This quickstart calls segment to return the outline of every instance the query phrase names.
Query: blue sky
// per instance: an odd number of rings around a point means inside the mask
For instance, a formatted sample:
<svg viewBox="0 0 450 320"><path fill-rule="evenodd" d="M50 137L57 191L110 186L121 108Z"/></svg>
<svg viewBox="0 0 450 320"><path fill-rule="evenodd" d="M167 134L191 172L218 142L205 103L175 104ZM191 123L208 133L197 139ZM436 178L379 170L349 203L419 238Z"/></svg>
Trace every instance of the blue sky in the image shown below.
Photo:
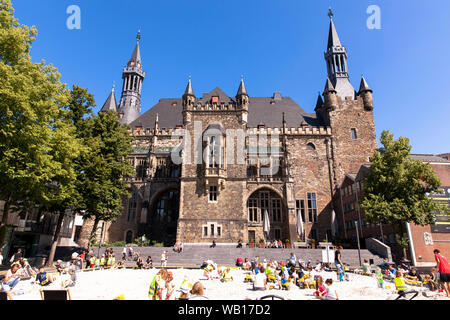
<svg viewBox="0 0 450 320"><path fill-rule="evenodd" d="M172 1L137 0L131 1L105 0L12 0L20 23L37 26L39 34L31 52L34 61L44 60L56 66L62 75L62 81L69 85L76 84L87 88L95 95L98 111L110 93L113 81L117 83L116 98L120 100L121 74L133 51L137 29L142 30L141 51L146 77L143 87L142 105L144 113L162 98L181 97L190 74L197 96L218 86L231 96L236 95L241 75L245 76L246 86L250 96L270 96L276 91L291 97L307 112L313 112L318 92L323 90L326 78L326 68L323 54L326 48L329 24L327 15L328 7L332 7L335 15L334 19L341 41L348 51L350 80L357 90L362 73L374 91L374 113L378 139L382 130L389 130L397 136L409 137L415 153L439 153L450 152L450 83L449 78L450 60L447 56L450 51L450 0L419 1L393 0L210 0ZM67 15L66 10L69 5L78 5L81 9L81 30L69 30L66 26ZM365 24L370 15L365 12L369 5L378 5L381 10L381 30L369 30Z"/></svg>

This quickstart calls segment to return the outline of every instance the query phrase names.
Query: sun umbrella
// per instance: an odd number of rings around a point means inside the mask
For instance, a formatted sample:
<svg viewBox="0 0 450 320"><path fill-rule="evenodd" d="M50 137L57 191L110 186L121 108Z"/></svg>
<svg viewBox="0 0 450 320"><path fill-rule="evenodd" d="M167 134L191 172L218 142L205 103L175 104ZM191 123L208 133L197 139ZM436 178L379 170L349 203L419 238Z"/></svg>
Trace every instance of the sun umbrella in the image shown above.
<svg viewBox="0 0 450 320"><path fill-rule="evenodd" d="M267 238L270 232L270 224L269 215L267 209L264 212L264 230L263 230L266 236Z"/></svg>
<svg viewBox="0 0 450 320"><path fill-rule="evenodd" d="M336 236L337 234L337 225L336 214L334 210L332 211L331 220L331 231L333 236Z"/></svg>
<svg viewBox="0 0 450 320"><path fill-rule="evenodd" d="M304 231L304 227L302 217L300 213L297 213L297 232L301 239L302 239L302 238Z"/></svg>

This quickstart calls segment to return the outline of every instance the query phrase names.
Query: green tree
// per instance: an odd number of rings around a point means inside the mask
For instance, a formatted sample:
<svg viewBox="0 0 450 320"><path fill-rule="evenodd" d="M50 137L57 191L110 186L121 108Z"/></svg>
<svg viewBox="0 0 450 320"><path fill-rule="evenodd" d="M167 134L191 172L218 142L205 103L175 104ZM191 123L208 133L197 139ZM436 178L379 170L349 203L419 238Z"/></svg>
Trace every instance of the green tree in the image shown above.
<svg viewBox="0 0 450 320"><path fill-rule="evenodd" d="M443 192L440 188L441 182L430 165L410 157L411 147L407 138L401 137L397 140L387 131L383 131L381 138L382 148L377 149L371 159L372 164L369 171L364 180L364 196L361 202L361 207L364 211L368 222L373 223L392 224L398 237L397 243L403 248L403 255L405 259L408 241L405 235L405 224L411 222L417 225L425 226L435 223L435 212L449 212L448 208L437 203L427 197L427 193Z"/></svg>
<svg viewBox="0 0 450 320"><path fill-rule="evenodd" d="M85 211L84 216L85 218L94 220L89 243L93 242L100 221L113 221L123 213L122 197L129 196L128 185L125 180L125 176L132 176L135 174L133 168L126 159L131 152L131 144L132 138L129 133L129 127L122 125L119 121L116 113L109 111L90 118L86 121L85 134L84 133L85 144L90 145L90 151L81 156L82 169L79 177L80 191L83 199Z"/></svg>
<svg viewBox="0 0 450 320"><path fill-rule="evenodd" d="M70 172L71 152L76 148L71 131L71 126L65 119L61 106L67 105L69 94L65 86L60 81L60 75L54 67L43 62L33 63L29 54L31 46L37 34L36 28L20 25L15 16L10 0L0 0L0 198L5 201L3 215L0 227L0 246L4 245L10 209L22 208L36 203L47 206L51 202L63 201L70 193L63 177ZM56 192L48 188L50 182L58 182L61 188Z"/></svg>

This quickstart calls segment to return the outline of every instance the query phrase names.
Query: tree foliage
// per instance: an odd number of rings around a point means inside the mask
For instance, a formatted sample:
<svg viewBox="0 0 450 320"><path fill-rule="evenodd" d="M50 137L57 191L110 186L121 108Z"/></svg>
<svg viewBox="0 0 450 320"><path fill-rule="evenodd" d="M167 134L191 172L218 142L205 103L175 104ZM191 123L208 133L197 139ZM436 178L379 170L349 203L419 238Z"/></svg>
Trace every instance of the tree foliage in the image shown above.
<svg viewBox="0 0 450 320"><path fill-rule="evenodd" d="M364 180L364 196L361 202L361 207L364 211L368 222L394 225L399 236L399 244L403 247L408 244L404 239L404 223L412 223L423 226L435 223L435 212L448 212L448 208L437 203L427 197L427 193L442 192L440 188L441 184L432 167L428 164L410 157L411 147L407 138L401 137L394 141L394 135L385 130L381 137L382 148L377 149L371 159L372 164L369 171Z"/></svg>
<svg viewBox="0 0 450 320"><path fill-rule="evenodd" d="M33 63L30 56L30 48L37 34L36 28L22 25L14 18L14 12L10 0L0 0L0 197L5 203L1 227L6 228L10 208L25 208L37 204L52 209L71 199L75 189L72 182L75 177L73 162L80 151L80 144L74 135L74 129L63 107L67 105L70 93L60 81L60 75L52 65L46 65L45 62ZM57 189L48 187L50 182L59 185ZM5 239L0 239L2 245Z"/></svg>

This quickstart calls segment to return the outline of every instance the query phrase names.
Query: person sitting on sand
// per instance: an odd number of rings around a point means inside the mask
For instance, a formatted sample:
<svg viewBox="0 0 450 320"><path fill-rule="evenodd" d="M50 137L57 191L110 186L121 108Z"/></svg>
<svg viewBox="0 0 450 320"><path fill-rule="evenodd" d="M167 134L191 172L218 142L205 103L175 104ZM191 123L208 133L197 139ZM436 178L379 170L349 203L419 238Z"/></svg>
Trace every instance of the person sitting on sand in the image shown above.
<svg viewBox="0 0 450 320"><path fill-rule="evenodd" d="M333 281L332 279L328 279L325 281L326 287L326 294L320 298L323 300L339 300L337 291L332 287Z"/></svg>
<svg viewBox="0 0 450 320"><path fill-rule="evenodd" d="M391 279L395 279L397 271L392 265L389 265L387 272L387 276Z"/></svg>
<svg viewBox="0 0 450 320"><path fill-rule="evenodd" d="M396 274L396 276L394 280L395 285L399 295L396 300L406 296L406 294L412 293L416 294L415 295L412 299L418 295L418 292L414 290L409 290L408 292L408 287L407 289L405 278L404 279L403 274L401 271L397 271Z"/></svg>
<svg viewBox="0 0 450 320"><path fill-rule="evenodd" d="M244 260L243 267L244 270L248 270L251 269L251 264L248 259L249 258L245 258Z"/></svg>
<svg viewBox="0 0 450 320"><path fill-rule="evenodd" d="M200 282L196 282L193 286L192 290L190 291L191 297L190 296L189 300L210 300L205 296L204 291L205 290L203 284Z"/></svg>
<svg viewBox="0 0 450 320"><path fill-rule="evenodd" d="M253 279L253 290L258 291L264 291L266 290L267 282L267 278L264 267L261 266L261 267L259 271L261 271L255 275Z"/></svg>
<svg viewBox="0 0 450 320"><path fill-rule="evenodd" d="M70 278L62 281L61 285L63 289L67 289L69 287L75 287L77 279L75 270L74 268L70 268L69 270L69 274Z"/></svg>
<svg viewBox="0 0 450 320"><path fill-rule="evenodd" d="M21 269L19 264L16 263L15 262L7 272L3 281L2 287L2 291L7 292L8 292L14 289L14 287L18 284L20 280L18 271Z"/></svg>
<svg viewBox="0 0 450 320"><path fill-rule="evenodd" d="M63 265L62 264L62 260L57 260L57 264L56 262L55 267L57 271L60 275L66 273L66 271Z"/></svg>
<svg viewBox="0 0 450 320"><path fill-rule="evenodd" d="M185 276L181 284L179 289L177 291L181 293L177 299L178 300L188 300L190 294L191 286L192 288L191 284L188 279L187 276Z"/></svg>
<svg viewBox="0 0 450 320"><path fill-rule="evenodd" d="M418 281L418 276L419 276L416 268L412 267L411 268L411 269L408 274L405 275L405 278L409 280L416 281Z"/></svg>
<svg viewBox="0 0 450 320"><path fill-rule="evenodd" d="M322 276L317 276L316 285L316 291L312 294L316 297L320 299L327 294L327 289L325 285L324 284Z"/></svg>
<svg viewBox="0 0 450 320"><path fill-rule="evenodd" d="M223 271L222 276L220 280L222 282L228 282L233 281L233 278L230 273L231 273L231 269L232 268L228 267Z"/></svg>
<svg viewBox="0 0 450 320"><path fill-rule="evenodd" d="M46 272L45 271L43 267L42 266L39 270L39 272L36 276L36 277L35 281L41 286L47 286L54 282L56 279L56 278Z"/></svg>
<svg viewBox="0 0 450 320"><path fill-rule="evenodd" d="M236 261L236 266L239 267L243 267L243 262L241 257L238 257Z"/></svg>
<svg viewBox="0 0 450 320"><path fill-rule="evenodd" d="M366 274L370 274L372 273L371 271L371 267L368 260L366 259L364 259L364 263L362 264L363 268L363 272Z"/></svg>
<svg viewBox="0 0 450 320"><path fill-rule="evenodd" d="M24 258L24 264L23 268L18 272L21 272L21 276L25 278L35 277L37 273L31 266L26 258Z"/></svg>

